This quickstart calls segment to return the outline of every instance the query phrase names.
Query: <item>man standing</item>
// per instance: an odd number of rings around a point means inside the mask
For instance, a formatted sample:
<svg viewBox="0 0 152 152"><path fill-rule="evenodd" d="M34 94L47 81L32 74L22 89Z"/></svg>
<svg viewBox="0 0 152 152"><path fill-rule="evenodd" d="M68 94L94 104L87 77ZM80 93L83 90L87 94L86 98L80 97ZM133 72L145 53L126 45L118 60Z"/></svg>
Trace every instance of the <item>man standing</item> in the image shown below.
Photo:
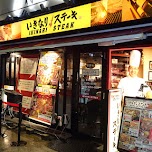
<svg viewBox="0 0 152 152"><path fill-rule="evenodd" d="M145 82L146 81L142 78L140 78L136 75L138 75L139 68L141 55L140 51L136 50L132 50L134 51L131 51L130 56L130 61L129 65L130 64L128 69L129 73L129 75L128 76L121 79L118 85L119 86L117 87L122 89L123 96L129 96L134 97L138 96L143 97L145 96L147 92L151 90Z"/></svg>

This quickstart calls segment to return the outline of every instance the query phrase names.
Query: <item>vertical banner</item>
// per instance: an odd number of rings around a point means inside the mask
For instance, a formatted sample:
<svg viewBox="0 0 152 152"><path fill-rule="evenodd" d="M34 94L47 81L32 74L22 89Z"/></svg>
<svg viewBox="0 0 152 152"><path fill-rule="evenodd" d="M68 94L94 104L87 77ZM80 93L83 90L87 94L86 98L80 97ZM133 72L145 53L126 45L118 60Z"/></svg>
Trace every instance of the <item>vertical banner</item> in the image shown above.
<svg viewBox="0 0 152 152"><path fill-rule="evenodd" d="M22 101L22 105L23 109L22 109L24 113L28 113L29 114L31 107L32 100L34 88L35 86L36 73L38 61L38 55L37 57L33 56L33 57L30 56L26 57L22 56L21 59L20 64L20 68L18 76L17 85L17 91L23 95Z"/></svg>
<svg viewBox="0 0 152 152"><path fill-rule="evenodd" d="M108 102L108 131L107 138L108 136L107 141L108 139L107 144L107 152L117 152L117 147L119 135L120 126L121 114L121 103L122 97L120 89L114 89L116 90L111 90L109 91Z"/></svg>
<svg viewBox="0 0 152 152"><path fill-rule="evenodd" d="M32 109L30 116L32 118L41 121L45 123L51 124L52 119L52 115L54 108L55 102L56 90L58 86L59 76L59 72L61 71L61 67L62 61L61 54L53 51L49 51L51 52L41 52L40 58L38 66L36 81L36 89L35 93L34 98Z"/></svg>

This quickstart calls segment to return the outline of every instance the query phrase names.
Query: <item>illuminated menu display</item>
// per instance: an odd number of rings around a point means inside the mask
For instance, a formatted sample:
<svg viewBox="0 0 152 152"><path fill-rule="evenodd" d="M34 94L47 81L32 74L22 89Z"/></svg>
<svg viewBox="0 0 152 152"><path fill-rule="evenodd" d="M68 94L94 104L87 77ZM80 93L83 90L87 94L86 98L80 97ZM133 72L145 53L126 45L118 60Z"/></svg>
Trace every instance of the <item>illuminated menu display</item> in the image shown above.
<svg viewBox="0 0 152 152"><path fill-rule="evenodd" d="M152 151L152 100L150 99L142 99L130 97L125 97L125 102L123 111L123 115L122 120L120 134L118 147L121 149L132 151L134 151L135 150L144 152L145 151Z"/></svg>

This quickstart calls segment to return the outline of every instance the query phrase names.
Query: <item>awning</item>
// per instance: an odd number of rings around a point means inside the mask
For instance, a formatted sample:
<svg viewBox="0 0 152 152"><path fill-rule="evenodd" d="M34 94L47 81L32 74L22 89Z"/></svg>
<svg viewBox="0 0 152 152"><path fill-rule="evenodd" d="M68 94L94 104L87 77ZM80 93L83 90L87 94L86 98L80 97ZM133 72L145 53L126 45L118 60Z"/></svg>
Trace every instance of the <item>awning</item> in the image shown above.
<svg viewBox="0 0 152 152"><path fill-rule="evenodd" d="M40 49L53 48L58 47L71 46L76 45L91 44L96 43L100 46L109 46L114 45L118 43L121 43L133 41L146 39L152 32L152 26L148 27L144 27L140 28L123 30L110 32L99 33L84 35L77 35L73 37L60 38L54 39L41 40L40 38L39 40L32 42L34 41L29 42L29 41L23 43L23 42L18 43L14 44L12 42L11 46L9 43L8 45L6 44L2 46L0 46L0 54L3 54L9 52L23 51Z"/></svg>

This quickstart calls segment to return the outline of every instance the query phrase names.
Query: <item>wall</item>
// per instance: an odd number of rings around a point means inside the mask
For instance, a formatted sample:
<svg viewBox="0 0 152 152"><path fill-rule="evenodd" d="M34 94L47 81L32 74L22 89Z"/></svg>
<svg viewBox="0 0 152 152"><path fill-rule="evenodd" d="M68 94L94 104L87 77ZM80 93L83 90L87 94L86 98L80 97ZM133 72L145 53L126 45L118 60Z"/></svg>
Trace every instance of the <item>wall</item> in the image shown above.
<svg viewBox="0 0 152 152"><path fill-rule="evenodd" d="M143 76L146 81L148 81L148 71L150 71L149 68L149 61L152 61L152 48L145 48L143 49L144 61L143 68L144 72L143 70ZM151 69L151 71L152 71L152 70Z"/></svg>

